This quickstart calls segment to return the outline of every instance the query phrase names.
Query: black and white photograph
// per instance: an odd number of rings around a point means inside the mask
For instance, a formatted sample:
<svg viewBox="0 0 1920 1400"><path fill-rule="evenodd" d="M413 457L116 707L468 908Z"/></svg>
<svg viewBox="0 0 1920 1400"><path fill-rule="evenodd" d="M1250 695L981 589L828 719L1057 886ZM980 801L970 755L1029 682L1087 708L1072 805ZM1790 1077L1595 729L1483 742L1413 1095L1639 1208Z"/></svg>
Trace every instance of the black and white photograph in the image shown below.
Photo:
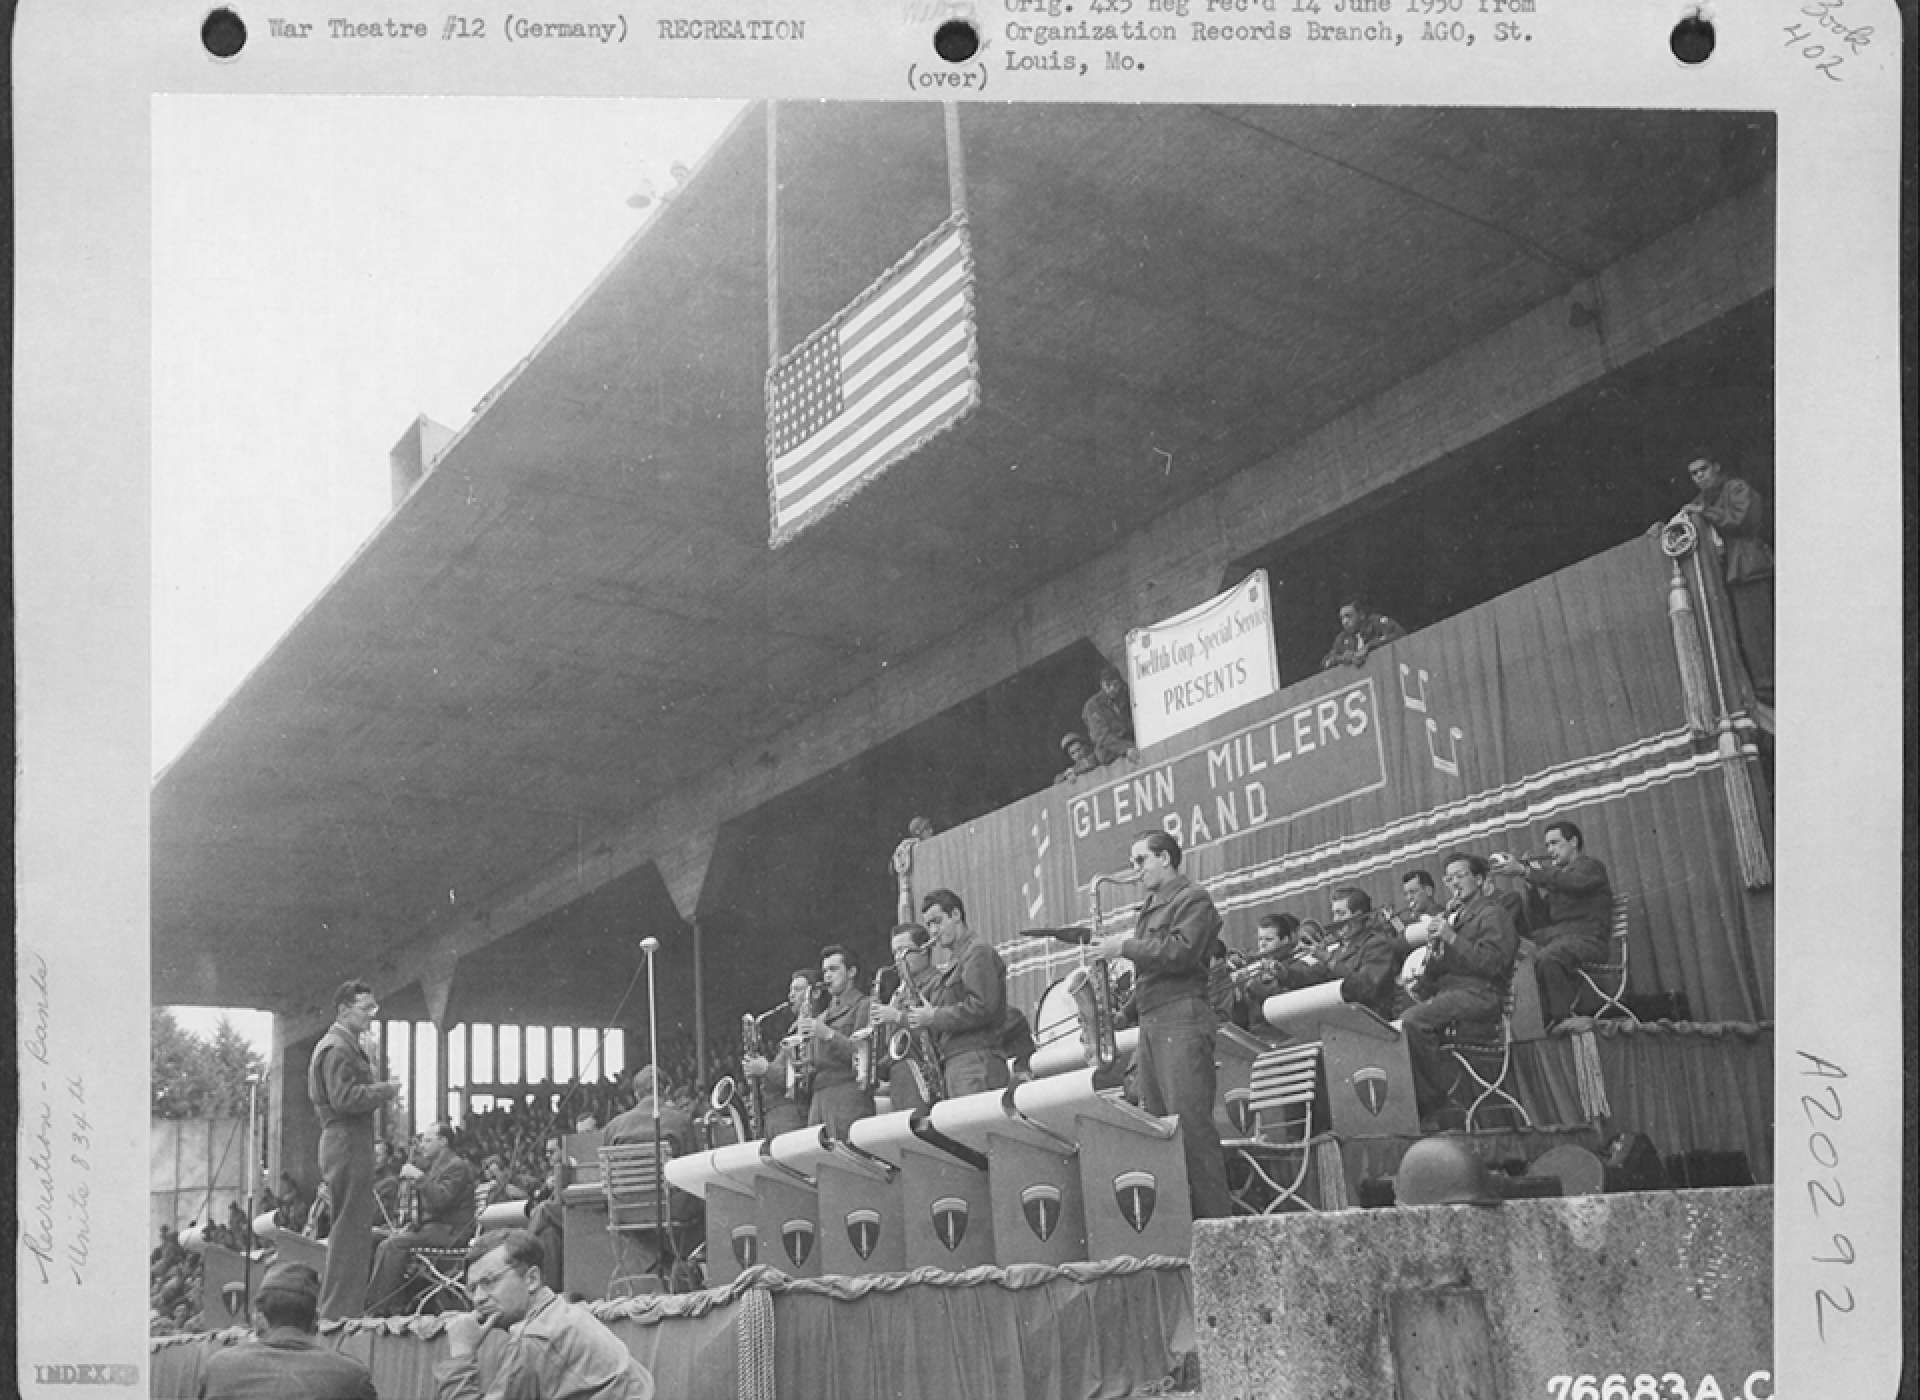
<svg viewBox="0 0 1920 1400"><path fill-rule="evenodd" d="M1744 74L1708 95L1586 80L1559 102L1434 52L1452 85L1353 80L1303 92L1165 78L1151 102L1091 83L1067 102L1027 99L1017 55L1077 53L1086 21L1006 6L974 62L914 50L934 75L977 73L997 98L867 81L608 83L401 84L370 34L363 91L291 67L295 21L247 15L248 50L140 85L137 260L22 343L89 341L104 407L136 405L122 461L86 412L96 384L20 374L19 1287L21 1393L95 1380L173 1397L1305 1397L1763 1400L1844 1372L1879 1394L1898 1378L1899 499L1890 192L1874 186L1845 228L1794 151L1832 130ZM90 255L27 174L20 264L58 269L22 307L42 319ZM665 45L679 22L583 15L577 43ZM1865 297L1817 240L1853 233L1880 259ZM804 21L705 32L704 66ZM447 17L519 30L522 55L573 23ZM1419 48L1422 7L1366 22Z"/></svg>

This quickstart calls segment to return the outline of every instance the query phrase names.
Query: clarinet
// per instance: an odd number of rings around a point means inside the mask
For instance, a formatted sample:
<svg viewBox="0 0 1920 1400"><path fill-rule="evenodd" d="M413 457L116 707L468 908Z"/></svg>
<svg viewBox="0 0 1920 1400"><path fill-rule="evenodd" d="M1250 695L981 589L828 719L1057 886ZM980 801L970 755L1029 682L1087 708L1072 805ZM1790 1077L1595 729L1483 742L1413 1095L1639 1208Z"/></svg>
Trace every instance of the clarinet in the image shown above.
<svg viewBox="0 0 1920 1400"><path fill-rule="evenodd" d="M815 1070L815 1053L813 1037L796 1038L788 1064L787 1084L788 1098L796 1101L810 1094ZM818 1019L830 1006L831 996L823 984L815 983L810 985L801 1015Z"/></svg>

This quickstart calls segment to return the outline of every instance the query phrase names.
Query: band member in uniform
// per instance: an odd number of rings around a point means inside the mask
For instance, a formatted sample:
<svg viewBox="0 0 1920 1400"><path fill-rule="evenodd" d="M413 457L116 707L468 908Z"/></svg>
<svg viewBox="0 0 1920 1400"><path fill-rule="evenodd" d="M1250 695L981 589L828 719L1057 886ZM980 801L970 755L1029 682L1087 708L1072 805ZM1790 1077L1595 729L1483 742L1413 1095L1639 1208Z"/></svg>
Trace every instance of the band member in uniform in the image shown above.
<svg viewBox="0 0 1920 1400"><path fill-rule="evenodd" d="M904 922L893 929L890 951L901 978L888 1003L872 1008L876 1034L885 1036L891 1029L907 1024L906 1012L912 1007L927 1002L937 973L932 964L932 937L924 924ZM895 1060L889 1067L888 1093L893 1110L921 1109L927 1105L909 1060Z"/></svg>
<svg viewBox="0 0 1920 1400"><path fill-rule="evenodd" d="M1429 918L1436 917L1442 912L1442 904L1438 897L1435 881L1429 872L1423 869L1414 869L1402 875L1403 905L1398 921L1402 931Z"/></svg>
<svg viewBox="0 0 1920 1400"><path fill-rule="evenodd" d="M1386 1019L1392 1019L1396 1009L1396 977L1407 950L1401 934L1385 913L1374 909L1366 892L1354 886L1336 888L1331 898L1332 927L1325 943L1284 963L1277 979L1284 991L1339 980L1343 1002L1367 1007Z"/></svg>
<svg viewBox="0 0 1920 1400"><path fill-rule="evenodd" d="M936 889L922 900L922 922L949 959L936 975L930 989L931 1006L910 1007L905 1016L910 1029L933 1031L941 1059L946 1096L955 1097L1008 1086L1011 1074L999 1047L1006 1028L1006 971L1003 959L987 940L970 930L961 899L952 890Z"/></svg>
<svg viewBox="0 0 1920 1400"><path fill-rule="evenodd" d="M1543 1019L1549 1027L1571 1015L1582 987L1576 974L1580 967L1606 962L1609 950L1608 929L1612 914L1613 894L1605 864L1585 853L1582 834L1573 822L1562 820L1547 825L1544 836L1546 863L1525 863L1506 855L1491 866L1494 875L1523 878L1532 899L1545 902L1545 925L1531 928L1526 937L1535 945L1534 964L1540 991Z"/></svg>
<svg viewBox="0 0 1920 1400"><path fill-rule="evenodd" d="M1517 952L1518 936L1508 909L1487 890L1488 863L1480 857L1455 852L1446 858L1443 877L1452 898L1415 995L1421 998L1400 1017L1415 1082L1416 1104L1425 1132L1452 1125L1440 1121L1443 1110L1459 1111L1450 1104L1453 1077L1438 1038L1443 1029L1462 1022L1495 1022L1499 1018Z"/></svg>
<svg viewBox="0 0 1920 1400"><path fill-rule="evenodd" d="M1146 890L1132 934L1116 933L1093 940L1089 950L1098 957L1130 959L1136 969L1135 996L1140 1033L1134 1062L1141 1108L1150 1114L1179 1117L1194 1219L1226 1217L1233 1208L1213 1113L1216 1094L1215 1019L1206 998L1207 968L1220 935L1221 919L1208 893L1181 873L1181 844L1166 831L1152 830L1134 840L1130 858Z"/></svg>
<svg viewBox="0 0 1920 1400"><path fill-rule="evenodd" d="M773 1057L747 1056L742 1059L742 1074L758 1079L762 1087L764 1112L763 1136L767 1139L808 1125L811 1097L805 1088L789 1093L796 1042L783 1038ZM795 1026L806 1012L816 984L817 974L809 967L794 970L790 982L788 1003Z"/></svg>
<svg viewBox="0 0 1920 1400"><path fill-rule="evenodd" d="M420 1133L411 1160L399 1170L402 1179L413 1184L416 1219L382 1240L375 1255L372 1280L369 1290L372 1314L379 1315L403 1309L408 1266L417 1247L462 1245L473 1230L478 1181L473 1166L451 1146L451 1127L442 1121Z"/></svg>
<svg viewBox="0 0 1920 1400"><path fill-rule="evenodd" d="M335 991L335 1020L316 1045L309 1066L308 1091L321 1125L318 1163L332 1205L319 1311L324 1318L355 1317L364 1312L373 1248L372 1227L375 1213L373 1115L397 1097L401 1087L397 1081L377 1082L362 1042L378 1015L379 1004L368 984L358 980L344 983Z"/></svg>
<svg viewBox="0 0 1920 1400"><path fill-rule="evenodd" d="M1301 922L1291 914L1274 911L1261 916L1256 929L1256 947L1251 957L1233 975L1238 1002L1247 1010L1247 1026L1256 1027L1262 1024L1260 1009L1266 999L1284 989L1280 981L1280 970L1298 950L1296 939Z"/></svg>
<svg viewBox="0 0 1920 1400"><path fill-rule="evenodd" d="M812 1054L812 1096L808 1125L824 1125L834 1138L843 1138L851 1122L875 1114L873 1097L855 1081L853 1070L854 1033L868 1022L869 997L858 985L859 962L851 952L837 943L821 950L821 973L830 999L821 1015L802 1015L795 1028L801 1043L798 1052Z"/></svg>

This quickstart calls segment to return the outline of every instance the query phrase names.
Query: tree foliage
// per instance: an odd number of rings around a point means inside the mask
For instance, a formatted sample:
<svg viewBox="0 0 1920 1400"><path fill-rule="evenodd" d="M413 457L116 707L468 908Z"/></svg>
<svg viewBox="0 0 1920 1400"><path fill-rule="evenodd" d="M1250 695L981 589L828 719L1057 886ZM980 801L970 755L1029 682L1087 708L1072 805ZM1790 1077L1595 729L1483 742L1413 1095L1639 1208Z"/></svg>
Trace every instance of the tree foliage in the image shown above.
<svg viewBox="0 0 1920 1400"><path fill-rule="evenodd" d="M249 1109L249 1076L258 1075L264 1083L267 1063L224 1016L210 1041L181 1027L166 1007L152 1009L151 1030L152 1064L151 1102L153 1116L172 1119L245 1116Z"/></svg>

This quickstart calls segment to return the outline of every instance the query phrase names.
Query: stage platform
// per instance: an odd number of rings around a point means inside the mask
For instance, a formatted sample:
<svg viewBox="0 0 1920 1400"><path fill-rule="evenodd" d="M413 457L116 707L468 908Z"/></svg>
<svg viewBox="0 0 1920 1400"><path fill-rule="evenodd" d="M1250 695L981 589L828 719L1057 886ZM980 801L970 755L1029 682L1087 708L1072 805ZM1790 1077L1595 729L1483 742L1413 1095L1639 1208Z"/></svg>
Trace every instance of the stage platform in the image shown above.
<svg viewBox="0 0 1920 1400"><path fill-rule="evenodd" d="M901 1396L968 1397L972 1400L1112 1400L1152 1392L1196 1346L1187 1261L1155 1257L1058 1266L980 1267L953 1274L929 1269L894 1275L792 1279L764 1266L746 1271L727 1286L697 1293L597 1302L591 1306L652 1372L660 1395L683 1400L898 1400ZM368 1363L381 1396L432 1400L432 1366L446 1356L443 1321L433 1318L360 1319L322 1324L321 1341ZM217 1333L155 1338L151 1350L150 1393L157 1400L194 1400L206 1358L247 1335L237 1327Z"/></svg>

